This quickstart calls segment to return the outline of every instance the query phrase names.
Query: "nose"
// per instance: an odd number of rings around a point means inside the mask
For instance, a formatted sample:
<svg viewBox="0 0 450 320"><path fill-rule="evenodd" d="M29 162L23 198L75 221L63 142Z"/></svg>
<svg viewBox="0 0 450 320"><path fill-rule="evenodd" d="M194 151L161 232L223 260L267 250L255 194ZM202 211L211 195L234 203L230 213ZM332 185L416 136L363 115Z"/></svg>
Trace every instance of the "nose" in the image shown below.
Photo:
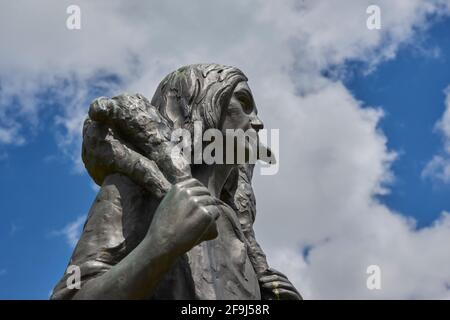
<svg viewBox="0 0 450 320"><path fill-rule="evenodd" d="M250 124L252 128L253 129L258 132L260 130L264 128L264 125L262 121L256 116L255 116L251 118Z"/></svg>

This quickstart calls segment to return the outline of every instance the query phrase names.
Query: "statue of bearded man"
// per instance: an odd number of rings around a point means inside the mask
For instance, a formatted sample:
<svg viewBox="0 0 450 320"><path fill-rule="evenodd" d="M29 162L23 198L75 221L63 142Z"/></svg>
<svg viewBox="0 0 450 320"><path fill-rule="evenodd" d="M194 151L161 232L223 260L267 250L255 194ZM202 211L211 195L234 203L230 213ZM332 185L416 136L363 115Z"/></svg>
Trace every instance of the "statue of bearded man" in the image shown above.
<svg viewBox="0 0 450 320"><path fill-rule="evenodd" d="M253 229L256 207L251 182L254 165L249 163L190 163L181 155L175 157L172 151L176 142L170 137L173 130L182 128L192 132L196 121L200 122L202 130L217 129L225 136L227 130L259 130L263 128L246 76L237 68L214 64L198 64L183 67L171 73L161 81L150 103L143 95L125 94L111 99L99 98L92 103L83 130L83 160L90 175L101 188L91 208L80 238L68 265L80 267L81 281L79 289L67 288L68 274L64 275L53 291L51 299L301 299L300 295L284 274L269 267L264 253L256 240Z"/></svg>

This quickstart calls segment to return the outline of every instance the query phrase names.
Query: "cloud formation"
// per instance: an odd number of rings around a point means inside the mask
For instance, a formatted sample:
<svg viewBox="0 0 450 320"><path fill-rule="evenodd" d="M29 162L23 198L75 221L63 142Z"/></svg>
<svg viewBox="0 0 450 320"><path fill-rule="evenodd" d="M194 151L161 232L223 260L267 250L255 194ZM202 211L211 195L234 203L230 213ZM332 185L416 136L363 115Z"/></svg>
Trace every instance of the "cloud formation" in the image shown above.
<svg viewBox="0 0 450 320"><path fill-rule="evenodd" d="M427 29L433 17L449 15L449 1L377 1L382 13L381 31L368 30L366 8L373 2L360 0L334 1L211 1L129 2L117 1L78 1L82 11L82 30L70 31L65 28L67 1L30 3L6 2L0 14L0 38L9 44L0 53L0 143L7 144L27 140L26 126L38 127L41 116L51 107L59 130L58 143L66 153L78 159L81 125L91 98L98 95L114 95L126 90L150 96L163 76L181 65L202 62L215 62L238 66L247 74L260 114L267 128L280 128L280 170L277 176L255 176L258 211L256 232L273 266L287 273L305 298L449 298L448 290L450 258L443 248L450 240L450 216L446 213L432 226L417 231L414 221L406 217L408 213L396 213L377 200L377 195L389 192L390 167L395 158L395 151L386 149L387 137L377 127L384 114L382 108L370 107L355 99L341 81L346 74L346 61L362 61L366 71L371 73L381 62L394 58L399 47L413 43ZM382 269L382 290L369 291L366 287L366 268L374 263ZM83 222L79 219L62 230L72 244L75 239L74 232Z"/></svg>
<svg viewBox="0 0 450 320"><path fill-rule="evenodd" d="M424 168L422 175L425 178L430 178L438 180L444 183L450 182L450 85L444 92L446 97L445 98L445 110L442 117L436 124L435 129L443 138L443 143L444 147L440 154L435 155Z"/></svg>

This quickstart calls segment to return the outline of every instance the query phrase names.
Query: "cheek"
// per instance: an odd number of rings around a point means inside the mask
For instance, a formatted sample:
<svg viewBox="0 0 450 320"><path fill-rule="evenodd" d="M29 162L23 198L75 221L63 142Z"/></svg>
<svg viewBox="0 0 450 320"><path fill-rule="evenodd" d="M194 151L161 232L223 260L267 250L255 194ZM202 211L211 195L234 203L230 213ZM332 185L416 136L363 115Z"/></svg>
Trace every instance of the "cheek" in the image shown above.
<svg viewBox="0 0 450 320"><path fill-rule="evenodd" d="M226 116L224 120L223 127L225 129L241 129L245 131L249 128L250 121L248 115L244 113L241 109L235 108L231 109L229 109Z"/></svg>

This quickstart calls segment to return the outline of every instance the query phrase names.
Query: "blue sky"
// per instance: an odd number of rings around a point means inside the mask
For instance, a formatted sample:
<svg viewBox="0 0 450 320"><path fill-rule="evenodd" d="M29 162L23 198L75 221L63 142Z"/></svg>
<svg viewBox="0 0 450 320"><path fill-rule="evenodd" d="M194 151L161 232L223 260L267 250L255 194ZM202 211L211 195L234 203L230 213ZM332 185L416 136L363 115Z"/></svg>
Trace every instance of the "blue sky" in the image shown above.
<svg viewBox="0 0 450 320"><path fill-rule="evenodd" d="M125 91L143 92L150 97L161 77L180 65L213 60L239 66L247 73L262 117L267 126L286 128L279 137L299 144L295 150L281 150L280 175L273 177L257 178L258 221L257 234L272 263L291 277L306 298L393 297L411 297L422 292L425 297L450 297L444 285L450 281L449 271L428 272L430 264L437 265L447 244L435 235L450 234L441 212L450 210L450 184L421 174L434 155L443 154L444 136L434 128L445 112L445 90L450 84L450 19L447 12L438 19L416 0L397 6L388 1L382 7L386 18L382 31L391 36L395 58L385 58L387 44L376 33L354 28L352 24L359 19L365 23L365 9L361 1L348 0L341 11L329 4L304 6L302 15L287 4L244 7L213 4L211 10L227 11L241 29L225 28L230 18L206 14L209 24L223 31L223 39L197 26L198 17L178 14L169 4L161 10L175 15L173 27L151 15L159 9L154 3L130 10L116 3L108 7L82 2L83 15L91 18L80 33L67 33L56 28L66 15L64 5L42 8L47 13L35 17L47 32L44 38L35 29L35 23L21 38L38 39L47 46L36 45L29 52L18 45L16 50L0 55L0 117L0 127L13 128L15 143L0 138L0 201L0 299L46 299L64 271L73 249L71 242L96 195L96 190L90 178L76 161L80 153L80 124L92 99L100 95L110 96ZM381 264L390 279L400 279L380 293L366 292L364 276L366 263ZM435 251L428 262L416 259L408 282L400 277L412 258L403 255L406 250L416 257L431 243ZM370 192L390 169L395 179L388 184L389 194L382 195ZM337 65L337 70L344 70L345 78L321 78ZM371 73L367 74L367 64L378 52L382 58ZM380 120L366 116L373 107L381 108L385 114ZM269 109L273 101L283 101L286 115ZM397 159L381 169L388 151L397 152ZM179 33L182 50L163 36L165 28L170 39ZM305 97L296 96L286 88L299 86ZM360 164L358 152L370 154L374 157ZM405 216L415 219L418 229L409 229ZM323 22L334 20L347 22L337 27ZM292 75L293 64L307 74ZM241 24L241 14L248 9L246 24ZM224 39L232 39L237 43L230 49ZM295 47L295 35L306 45ZM303 261L301 253L307 247L308 261ZM13 99L1 99L11 91ZM52 18L54 13L60 11L63 17ZM11 28L11 35L24 30ZM341 260L342 254L349 255L344 264ZM328 130L335 130L335 136L326 135ZM22 94L30 99L16 99ZM371 220L372 228L363 224ZM340 278L336 279L336 270L340 270ZM334 101L341 109L333 109ZM335 83L344 83L342 90ZM281 22L276 16L287 17ZM372 196L379 201L374 206Z"/></svg>
<svg viewBox="0 0 450 320"><path fill-rule="evenodd" d="M74 174L73 163L61 156L52 133L52 124L48 122L48 127L41 131L27 144L20 147L8 149L8 158L2 161L0 166L2 199L0 209L4 221L1 225L1 242L0 246L2 253L1 268L6 269L6 273L0 277L1 286L0 295L2 299L16 298L37 299L45 299L68 262L71 252L71 248L64 237L52 233L63 228L67 223L88 212L90 204L95 197L89 177L85 174Z"/></svg>
<svg viewBox="0 0 450 320"><path fill-rule="evenodd" d="M450 210L450 186L434 179L423 178L421 173L434 154L439 153L443 146L442 136L434 129L436 124L441 117L445 109L444 101L445 97L444 90L450 83L450 39L447 34L450 29L450 19L444 19L433 26L420 40L419 48L411 44L406 46L399 51L396 59L384 63L373 73L365 75L357 71L358 65L354 64L353 73L346 83L351 92L366 105L382 107L385 113L385 118L380 122L380 127L388 138L388 147L399 152L399 157L393 166L395 178L390 194L381 199L395 210L410 215L416 219L419 227L428 225L438 217L443 210ZM437 56L432 55L436 48L439 52Z"/></svg>

